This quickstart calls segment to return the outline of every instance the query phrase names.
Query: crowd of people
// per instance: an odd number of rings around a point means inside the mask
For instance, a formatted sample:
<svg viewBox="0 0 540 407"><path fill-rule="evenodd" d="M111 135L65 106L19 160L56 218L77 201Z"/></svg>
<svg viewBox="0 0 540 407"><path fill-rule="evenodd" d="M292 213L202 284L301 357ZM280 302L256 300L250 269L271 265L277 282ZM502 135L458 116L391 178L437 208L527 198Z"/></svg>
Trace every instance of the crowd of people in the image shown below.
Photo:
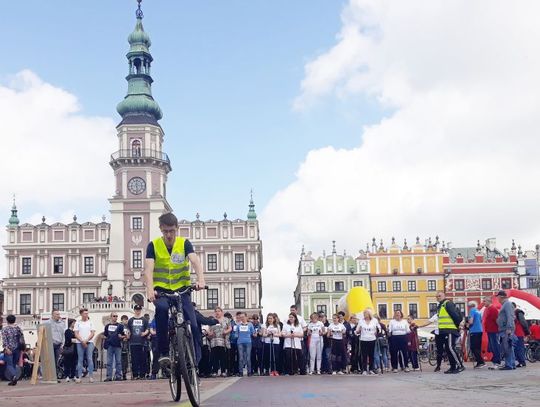
<svg viewBox="0 0 540 407"><path fill-rule="evenodd" d="M433 324L437 327L433 331L437 352L436 372L440 371L445 354L450 367L443 372L449 374L460 373L465 369L463 360L456 348L464 332L468 332L470 349L475 361L474 368L486 367L485 355L482 351L482 338L485 332L489 341L488 350L494 370L511 370L526 366L525 343L526 339L540 340L540 327L537 323L529 326L522 311L508 300L505 291L500 291L497 296L502 306L500 310L493 304L491 296L484 299L484 309L481 314L475 301L469 302L466 316L441 292L437 293L438 311L425 325L418 325L411 314L406 319L400 310L396 311L392 319L386 324L368 308L360 316L352 315L346 320L344 311L333 315L329 318L323 313L313 313L306 322L293 304L285 321L281 321L276 313L268 313L262 322L257 314L249 316L241 311L233 315L216 306L213 316L207 317L196 311L198 327L202 334L199 373L201 377L251 376L308 375L330 374L334 375L353 374L372 375L402 371L420 371L418 329ZM68 319L67 326L55 309L50 321L55 359L57 363L62 358L65 381L80 383L84 375L93 383L96 357L95 342L100 337L102 347L106 352L106 381L138 380L164 378L169 374L160 367L155 321L147 314L143 315L141 306L135 305L133 318L113 312L103 332L97 334L86 309L80 309L80 320ZM33 363L31 351L25 344L21 329L15 323L15 316L9 315L2 331L4 350L0 357L0 367L8 371L11 386L17 383L14 368L17 363L26 366L27 373Z"/></svg>

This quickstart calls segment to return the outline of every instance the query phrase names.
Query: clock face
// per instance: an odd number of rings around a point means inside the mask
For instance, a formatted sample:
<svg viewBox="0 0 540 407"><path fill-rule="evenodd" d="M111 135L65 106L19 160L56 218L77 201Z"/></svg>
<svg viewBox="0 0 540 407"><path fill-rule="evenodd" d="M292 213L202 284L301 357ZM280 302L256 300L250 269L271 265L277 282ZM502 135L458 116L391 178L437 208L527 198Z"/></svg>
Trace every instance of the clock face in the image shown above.
<svg viewBox="0 0 540 407"><path fill-rule="evenodd" d="M128 188L131 193L135 195L138 195L144 192L146 188L146 184L144 180L142 178L138 177L134 177L129 180L128 184Z"/></svg>

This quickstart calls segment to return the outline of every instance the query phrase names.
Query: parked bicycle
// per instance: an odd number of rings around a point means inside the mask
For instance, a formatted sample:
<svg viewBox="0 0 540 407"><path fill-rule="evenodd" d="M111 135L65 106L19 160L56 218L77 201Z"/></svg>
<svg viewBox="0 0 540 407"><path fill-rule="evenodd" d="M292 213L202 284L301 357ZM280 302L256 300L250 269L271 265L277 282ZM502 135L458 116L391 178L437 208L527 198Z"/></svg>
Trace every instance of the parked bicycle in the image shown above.
<svg viewBox="0 0 540 407"><path fill-rule="evenodd" d="M529 362L534 363L537 361L540 361L540 341L532 340L531 340L525 344L526 348L526 357Z"/></svg>
<svg viewBox="0 0 540 407"><path fill-rule="evenodd" d="M186 392L191 403L195 407L200 406L200 396L199 381L191 323L185 320L180 298L182 294L189 293L195 290L196 286L192 285L184 288L173 294L166 294L160 293L160 296L167 298L169 302L169 354L171 362L170 368L169 383L172 397L174 401L179 401L181 396L181 383L183 379L186 388ZM208 289L207 285L204 289Z"/></svg>

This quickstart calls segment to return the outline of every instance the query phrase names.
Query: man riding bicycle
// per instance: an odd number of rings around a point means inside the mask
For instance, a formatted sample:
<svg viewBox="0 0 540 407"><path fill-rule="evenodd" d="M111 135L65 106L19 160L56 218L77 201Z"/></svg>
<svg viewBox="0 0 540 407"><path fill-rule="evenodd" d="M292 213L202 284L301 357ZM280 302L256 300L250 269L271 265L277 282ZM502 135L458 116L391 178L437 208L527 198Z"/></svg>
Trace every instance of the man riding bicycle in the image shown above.
<svg viewBox="0 0 540 407"><path fill-rule="evenodd" d="M168 323L169 299L159 294L171 294L191 285L189 262L195 271L197 276L196 289L202 289L205 285L203 269L200 260L194 251L193 246L189 240L177 236L178 226L178 221L175 215L171 213L167 213L159 217L159 223L162 236L151 241L147 247L144 272L147 291L147 299L155 304L155 317L158 348L160 354L159 363L162 368L166 368L170 365L168 331ZM190 292L186 291L179 299L186 320L190 321L192 328L196 358L198 363L201 357L201 333L197 327L196 315L192 304Z"/></svg>

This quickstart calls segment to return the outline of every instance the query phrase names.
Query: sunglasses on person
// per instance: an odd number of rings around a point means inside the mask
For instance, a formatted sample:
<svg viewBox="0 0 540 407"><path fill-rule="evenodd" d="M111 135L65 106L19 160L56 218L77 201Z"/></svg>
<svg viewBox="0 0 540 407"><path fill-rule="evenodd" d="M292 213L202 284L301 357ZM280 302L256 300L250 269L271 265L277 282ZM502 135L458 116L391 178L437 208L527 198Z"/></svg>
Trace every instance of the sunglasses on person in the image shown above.
<svg viewBox="0 0 540 407"><path fill-rule="evenodd" d="M114 318L118 317L118 315L112 315L113 319Z"/></svg>

